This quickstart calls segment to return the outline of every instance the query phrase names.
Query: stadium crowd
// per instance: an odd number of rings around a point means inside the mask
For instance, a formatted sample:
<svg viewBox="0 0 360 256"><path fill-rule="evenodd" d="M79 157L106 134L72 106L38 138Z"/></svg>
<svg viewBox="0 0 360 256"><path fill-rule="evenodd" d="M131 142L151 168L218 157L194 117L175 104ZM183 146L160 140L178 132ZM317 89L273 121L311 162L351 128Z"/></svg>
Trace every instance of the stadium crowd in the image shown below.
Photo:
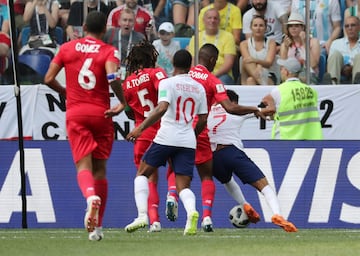
<svg viewBox="0 0 360 256"><path fill-rule="evenodd" d="M178 47L172 41L187 49L195 56L194 41L194 10L199 9L199 47L206 43L213 43L219 48L220 54L214 73L226 85L241 85L281 84L280 68L276 63L277 59L297 58L303 66L301 80L306 80L306 25L310 26L310 83L314 85L321 84L360 83L359 65L357 61L360 48L358 35L360 30L358 1L335 0L323 1L310 1L309 24L305 24L305 1L297 0L207 0L199 1L199 8L194 8L195 1L191 0L71 0L16 0L14 4L15 22L18 38L17 44L19 55L49 55L51 60L63 42L84 36L82 26L88 13L95 10L106 13L108 31L105 41L121 49L123 59L141 35L157 45L157 49L163 51L162 58L157 64L172 72L172 68L169 62ZM9 13L7 0L0 1L1 48L0 57L0 84L13 84L11 53L9 41ZM42 72L35 67L36 57L28 62L19 57L21 73L20 84L31 84L42 81ZM121 14L127 8L134 12L134 18L121 21ZM263 17L265 24L253 23L254 15ZM172 26L159 26L165 22L171 23ZM276 51L273 50L273 40L276 44ZM342 37L342 42L332 43ZM346 22L349 16L354 18ZM136 37L132 31L137 32ZM264 39L258 40L259 36Z"/></svg>

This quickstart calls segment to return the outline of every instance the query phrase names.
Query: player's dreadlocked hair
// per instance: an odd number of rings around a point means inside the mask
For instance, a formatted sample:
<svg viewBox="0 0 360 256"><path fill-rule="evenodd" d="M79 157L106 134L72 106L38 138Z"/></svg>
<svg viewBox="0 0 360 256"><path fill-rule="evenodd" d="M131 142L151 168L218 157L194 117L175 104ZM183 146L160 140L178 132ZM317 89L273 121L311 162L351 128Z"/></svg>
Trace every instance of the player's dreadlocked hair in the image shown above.
<svg viewBox="0 0 360 256"><path fill-rule="evenodd" d="M154 68L156 64L157 58L159 54L155 48L151 43L151 42L147 40L143 40L137 44L133 46L129 54L126 59L126 69L129 74L133 73L140 69L147 68Z"/></svg>

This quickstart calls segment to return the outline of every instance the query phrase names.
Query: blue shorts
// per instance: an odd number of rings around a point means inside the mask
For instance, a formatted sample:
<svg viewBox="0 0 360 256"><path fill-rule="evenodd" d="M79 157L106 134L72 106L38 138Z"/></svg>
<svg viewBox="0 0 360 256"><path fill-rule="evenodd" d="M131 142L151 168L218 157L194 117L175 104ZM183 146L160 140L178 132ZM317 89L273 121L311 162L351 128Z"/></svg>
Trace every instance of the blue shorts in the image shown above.
<svg viewBox="0 0 360 256"><path fill-rule="evenodd" d="M172 167L175 173L176 174L193 177L193 173L195 161L195 149L179 147L162 145L153 142L145 153L142 159L150 166L155 167L165 166L168 160L170 160L172 164Z"/></svg>
<svg viewBox="0 0 360 256"><path fill-rule="evenodd" d="M263 173L255 163L241 150L232 145L231 145L217 151L213 152L213 176L223 184L229 182L233 174L233 173L245 184L250 184L261 179L265 177Z"/></svg>

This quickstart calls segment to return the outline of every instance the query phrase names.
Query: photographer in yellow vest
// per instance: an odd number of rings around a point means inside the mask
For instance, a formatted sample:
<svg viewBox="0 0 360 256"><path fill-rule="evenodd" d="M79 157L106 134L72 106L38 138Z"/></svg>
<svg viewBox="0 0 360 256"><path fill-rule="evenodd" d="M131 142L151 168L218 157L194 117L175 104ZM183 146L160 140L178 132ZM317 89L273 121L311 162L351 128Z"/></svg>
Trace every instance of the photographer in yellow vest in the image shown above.
<svg viewBox="0 0 360 256"><path fill-rule="evenodd" d="M323 138L322 130L317 106L318 104L318 98L317 91L308 85L300 81L298 76L301 70L301 65L296 58L289 58L287 59L280 59L276 62L281 66L281 76L283 83L276 87L267 95L263 98L262 102L267 108L272 109L275 113L273 117L274 121L272 132L272 139L295 140L322 140Z"/></svg>

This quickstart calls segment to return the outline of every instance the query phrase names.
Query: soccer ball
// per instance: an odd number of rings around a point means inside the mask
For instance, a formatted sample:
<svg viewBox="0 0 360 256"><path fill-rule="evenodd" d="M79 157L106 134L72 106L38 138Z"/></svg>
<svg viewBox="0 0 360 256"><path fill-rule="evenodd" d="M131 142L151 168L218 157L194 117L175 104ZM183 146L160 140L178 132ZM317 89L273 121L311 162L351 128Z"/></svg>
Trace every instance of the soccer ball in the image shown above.
<svg viewBox="0 0 360 256"><path fill-rule="evenodd" d="M229 220L235 228L246 228L249 224L250 222L246 213L241 205L236 205L230 210L229 215Z"/></svg>

